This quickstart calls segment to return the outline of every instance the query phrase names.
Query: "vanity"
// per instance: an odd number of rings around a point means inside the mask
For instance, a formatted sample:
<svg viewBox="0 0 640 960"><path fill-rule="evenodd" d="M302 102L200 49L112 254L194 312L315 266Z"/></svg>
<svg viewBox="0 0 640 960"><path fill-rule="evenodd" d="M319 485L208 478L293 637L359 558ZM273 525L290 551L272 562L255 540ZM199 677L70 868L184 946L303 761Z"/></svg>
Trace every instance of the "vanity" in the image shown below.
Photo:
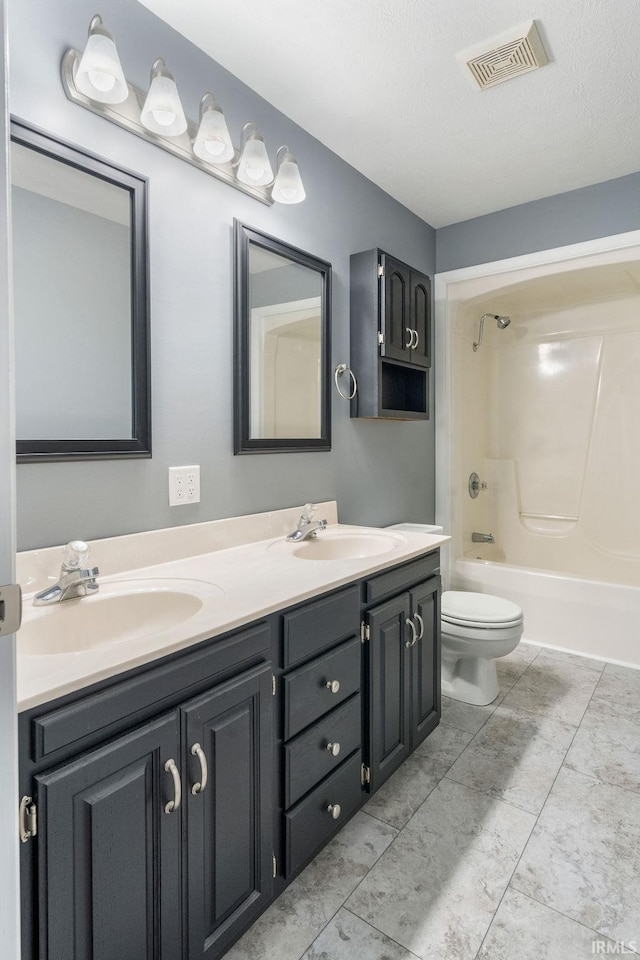
<svg viewBox="0 0 640 960"><path fill-rule="evenodd" d="M52 960L220 957L440 721L440 608L439 547L447 537L338 525L335 502L318 507L328 529L296 545L284 541L298 519L300 508L95 542L92 559L105 574L98 594L44 610L25 606L25 627L18 635L22 885L23 958ZM18 559L31 591L39 588L60 552L50 548ZM92 646L91 616L108 626ZM146 614L147 634L135 625L140 608ZM60 614L69 618L69 630L56 626ZM49 637L54 648L45 653L42 637ZM102 603L102 612L84 614Z"/></svg>

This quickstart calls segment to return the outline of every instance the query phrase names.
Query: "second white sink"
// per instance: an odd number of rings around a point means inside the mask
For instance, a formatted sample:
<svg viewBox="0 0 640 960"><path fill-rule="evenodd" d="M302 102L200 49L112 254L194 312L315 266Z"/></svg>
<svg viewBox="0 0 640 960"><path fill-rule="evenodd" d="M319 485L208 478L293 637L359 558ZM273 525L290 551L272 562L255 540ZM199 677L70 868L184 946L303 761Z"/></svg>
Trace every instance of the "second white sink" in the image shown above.
<svg viewBox="0 0 640 960"><path fill-rule="evenodd" d="M287 552L294 557L307 560L332 561L361 559L388 553L398 548L400 544L405 542L402 537L381 533L357 533L322 531L317 536L296 544L281 542L271 544L270 549L276 548L281 552Z"/></svg>

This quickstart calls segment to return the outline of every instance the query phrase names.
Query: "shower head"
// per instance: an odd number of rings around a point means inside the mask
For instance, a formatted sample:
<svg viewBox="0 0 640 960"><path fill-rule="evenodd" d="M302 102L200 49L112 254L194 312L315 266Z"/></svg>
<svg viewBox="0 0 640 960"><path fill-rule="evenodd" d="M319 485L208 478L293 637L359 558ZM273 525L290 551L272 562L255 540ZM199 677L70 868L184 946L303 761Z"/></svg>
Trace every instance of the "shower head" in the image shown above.
<svg viewBox="0 0 640 960"><path fill-rule="evenodd" d="M503 316L486 313L481 317L480 323L478 340L473 343L473 349L475 353L482 342L483 331L483 327L485 319L494 319L497 323L498 329L505 329L511 322L511 318L507 316Z"/></svg>

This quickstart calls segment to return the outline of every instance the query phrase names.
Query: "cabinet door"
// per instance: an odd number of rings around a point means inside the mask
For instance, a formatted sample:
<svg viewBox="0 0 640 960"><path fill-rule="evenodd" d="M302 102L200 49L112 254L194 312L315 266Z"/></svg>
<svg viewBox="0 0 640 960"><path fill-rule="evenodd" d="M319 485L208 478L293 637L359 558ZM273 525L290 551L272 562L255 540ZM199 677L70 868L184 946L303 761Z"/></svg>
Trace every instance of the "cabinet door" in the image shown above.
<svg viewBox="0 0 640 960"><path fill-rule="evenodd" d="M181 907L181 818L179 809L167 814L164 806L175 797L173 778L163 767L170 758L178 765L178 713L172 713L46 774L37 776L38 824L39 956L51 960L175 960L182 955Z"/></svg>
<svg viewBox="0 0 640 960"><path fill-rule="evenodd" d="M415 344L414 348L410 350L412 363L425 367L431 366L431 311L430 282L429 278L419 273L411 271L410 278L410 312L411 320L409 325L415 332L414 340Z"/></svg>
<svg viewBox="0 0 640 960"><path fill-rule="evenodd" d="M412 738L412 749L426 737L439 723L441 708L440 696L441 678L440 647L440 577L434 577L415 588L411 592L411 613L417 619L419 639L412 648L411 680L412 694L411 698L412 714L411 718Z"/></svg>
<svg viewBox="0 0 640 960"><path fill-rule="evenodd" d="M406 644L406 621L409 615L409 593L404 594L371 610L367 616L370 629L368 695L370 789L374 792L397 768L410 753L410 651Z"/></svg>
<svg viewBox="0 0 640 960"><path fill-rule="evenodd" d="M272 882L272 677L270 665L264 665L253 669L188 703L182 708L186 719L185 755L187 759L186 795L188 958L194 960L220 955L264 908L271 896ZM203 782L202 764L192 747L199 743L207 764L208 780L202 792L192 793L194 784Z"/></svg>
<svg viewBox="0 0 640 960"><path fill-rule="evenodd" d="M410 271L406 265L384 254L382 258L383 276L381 281L382 285L381 307L382 311L381 328L385 340L381 348L381 355L395 359L410 360L410 351L408 345L411 339L410 304Z"/></svg>

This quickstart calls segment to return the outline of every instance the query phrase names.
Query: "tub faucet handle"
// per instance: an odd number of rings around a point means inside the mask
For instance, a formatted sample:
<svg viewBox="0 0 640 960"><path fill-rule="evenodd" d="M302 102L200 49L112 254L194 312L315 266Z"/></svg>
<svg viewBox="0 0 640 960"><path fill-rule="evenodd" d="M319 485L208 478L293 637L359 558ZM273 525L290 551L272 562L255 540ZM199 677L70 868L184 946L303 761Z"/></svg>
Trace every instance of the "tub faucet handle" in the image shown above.
<svg viewBox="0 0 640 960"><path fill-rule="evenodd" d="M481 490L488 490L488 485L485 481L481 481L477 473L476 472L472 472L469 478L468 485L468 489L469 495L472 499L476 498Z"/></svg>

